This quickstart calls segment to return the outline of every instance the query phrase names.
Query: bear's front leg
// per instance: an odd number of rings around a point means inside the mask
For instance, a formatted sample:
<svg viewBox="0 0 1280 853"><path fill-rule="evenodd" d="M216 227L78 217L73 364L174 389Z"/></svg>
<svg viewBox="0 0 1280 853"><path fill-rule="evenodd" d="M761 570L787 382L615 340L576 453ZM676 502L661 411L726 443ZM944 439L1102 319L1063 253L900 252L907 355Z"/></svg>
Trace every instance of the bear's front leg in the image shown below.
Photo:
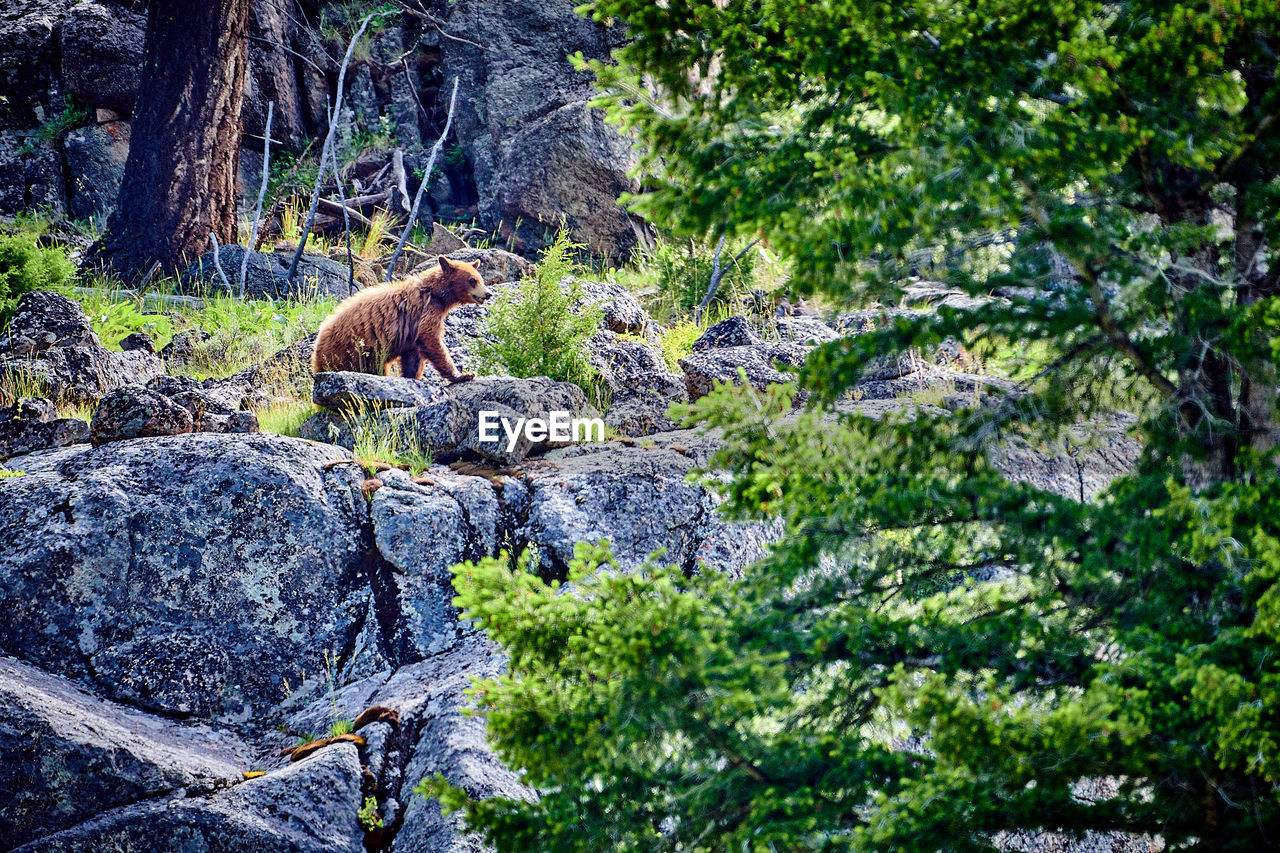
<svg viewBox="0 0 1280 853"><path fill-rule="evenodd" d="M423 358L431 363L432 365L442 377L452 383L459 383L475 379L475 373L460 373L442 342L435 343L424 346L420 344L419 351Z"/></svg>

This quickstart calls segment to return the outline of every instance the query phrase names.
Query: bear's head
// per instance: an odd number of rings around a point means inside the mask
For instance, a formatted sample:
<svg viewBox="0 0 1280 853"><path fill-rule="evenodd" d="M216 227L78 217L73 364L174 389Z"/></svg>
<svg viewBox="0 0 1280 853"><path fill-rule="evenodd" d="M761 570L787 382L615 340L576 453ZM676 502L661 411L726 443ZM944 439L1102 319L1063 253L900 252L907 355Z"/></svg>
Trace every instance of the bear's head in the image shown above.
<svg viewBox="0 0 1280 853"><path fill-rule="evenodd" d="M485 285L482 277L474 265L463 261L452 260L444 256L439 256L438 261L440 267L441 275L434 288L435 292L446 304L453 306L483 303L493 294Z"/></svg>

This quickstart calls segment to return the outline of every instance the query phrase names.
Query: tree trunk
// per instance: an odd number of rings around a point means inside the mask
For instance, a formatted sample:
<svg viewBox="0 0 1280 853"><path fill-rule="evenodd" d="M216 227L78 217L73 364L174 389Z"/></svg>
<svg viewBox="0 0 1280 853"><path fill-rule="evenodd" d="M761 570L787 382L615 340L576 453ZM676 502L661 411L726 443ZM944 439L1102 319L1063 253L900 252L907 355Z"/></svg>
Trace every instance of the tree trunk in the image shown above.
<svg viewBox="0 0 1280 853"><path fill-rule="evenodd" d="M237 243L236 186L241 134L241 108L246 68L246 37L250 0L209 0L200 3L154 0L150 6L141 88L132 126L132 141L118 204L105 233L88 254L88 263L100 265L127 282L141 276L158 260L169 274L193 261L208 247L211 232L224 244Z"/></svg>

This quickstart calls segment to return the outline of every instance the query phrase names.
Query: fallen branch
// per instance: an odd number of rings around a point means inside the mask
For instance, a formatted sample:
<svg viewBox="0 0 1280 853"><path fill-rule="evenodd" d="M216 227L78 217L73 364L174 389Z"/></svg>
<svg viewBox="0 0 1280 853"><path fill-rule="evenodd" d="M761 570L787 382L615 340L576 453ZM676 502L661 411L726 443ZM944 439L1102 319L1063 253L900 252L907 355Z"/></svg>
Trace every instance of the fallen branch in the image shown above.
<svg viewBox="0 0 1280 853"><path fill-rule="evenodd" d="M264 156L259 194L257 200L249 244L242 257L239 281L238 295L242 301L245 297L247 271L249 256L256 246L261 219L262 210L269 182L270 138L274 107L274 101L269 101L264 134Z"/></svg>
<svg viewBox="0 0 1280 853"><path fill-rule="evenodd" d="M178 307L196 310L205 307L205 300L198 297L150 292L143 293L140 289L111 289L87 287L70 287L70 291L81 296L107 298L116 301L134 301L139 300L142 308L158 308L162 310Z"/></svg>
<svg viewBox="0 0 1280 853"><path fill-rule="evenodd" d="M434 163L445 140L448 136L453 118L459 79L455 77L445 126L442 132L430 152L421 183L415 196L408 220L402 233L388 269L387 282L394 279L395 268L398 258L406 243L416 220L420 205L427 186L430 182Z"/></svg>
<svg viewBox="0 0 1280 853"><path fill-rule="evenodd" d="M322 149L316 181L307 218L294 255L288 268L287 278L290 283L294 281L300 259L305 247L318 206L325 169L333 151L335 131L341 119L341 113L345 76L357 43L373 18L385 16L393 13L388 11L369 14L363 20L360 26L350 41L338 74L336 102ZM335 171L335 180L339 178Z"/></svg>
<svg viewBox="0 0 1280 853"><path fill-rule="evenodd" d="M371 227L372 221L353 207L353 200L349 200L344 203L327 199L321 198L319 202L319 210L332 215L348 217L366 228Z"/></svg>

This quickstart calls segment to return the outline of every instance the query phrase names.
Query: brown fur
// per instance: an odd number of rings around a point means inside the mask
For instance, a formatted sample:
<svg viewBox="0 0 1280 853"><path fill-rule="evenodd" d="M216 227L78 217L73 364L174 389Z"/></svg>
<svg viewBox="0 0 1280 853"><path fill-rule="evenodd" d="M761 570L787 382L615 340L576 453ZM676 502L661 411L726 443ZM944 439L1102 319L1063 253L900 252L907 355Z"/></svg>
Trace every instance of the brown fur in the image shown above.
<svg viewBox="0 0 1280 853"><path fill-rule="evenodd" d="M444 318L457 306L483 302L490 294L474 265L440 256L436 267L406 280L365 289L343 301L331 316L322 323L315 344L312 359L312 372L343 371L385 374L389 363L399 360L402 376L420 379L427 361L448 381L459 382L475 378L473 373L459 374L444 344Z"/></svg>

